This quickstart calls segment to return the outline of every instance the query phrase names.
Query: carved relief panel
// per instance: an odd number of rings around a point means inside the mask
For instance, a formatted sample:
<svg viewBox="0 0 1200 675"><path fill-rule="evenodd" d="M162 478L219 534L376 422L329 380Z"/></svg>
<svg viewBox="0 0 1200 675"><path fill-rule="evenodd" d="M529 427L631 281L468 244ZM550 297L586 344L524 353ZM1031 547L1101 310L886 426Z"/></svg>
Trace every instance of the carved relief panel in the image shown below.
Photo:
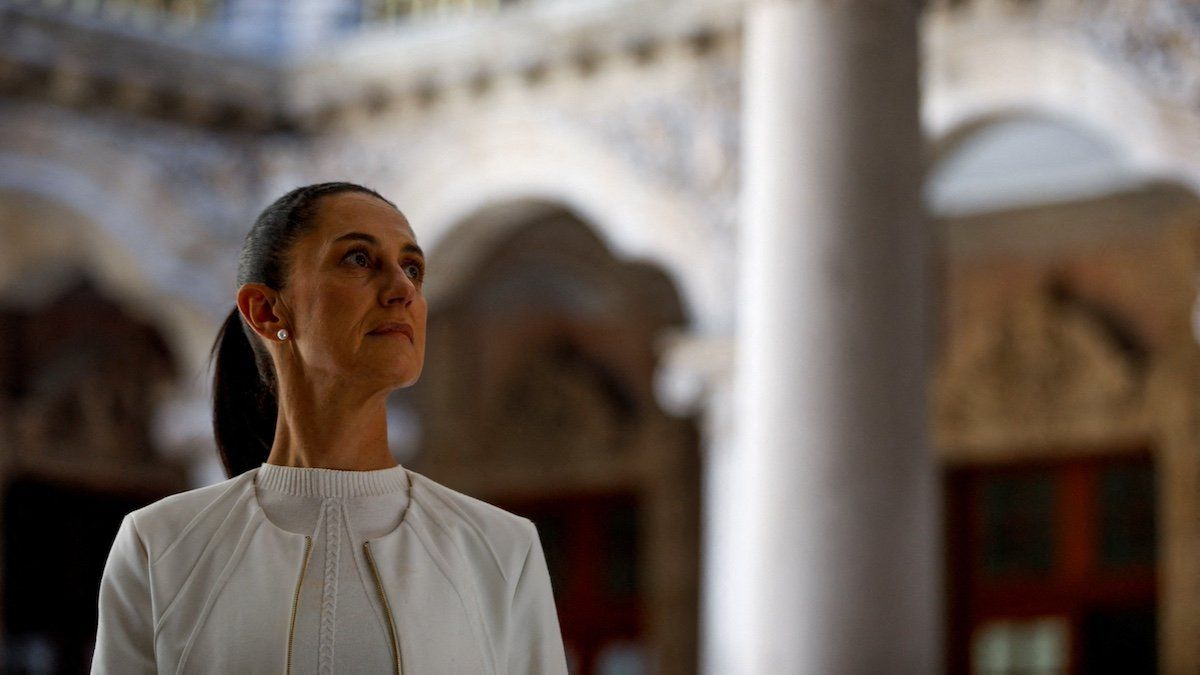
<svg viewBox="0 0 1200 675"><path fill-rule="evenodd" d="M10 314L7 349L14 357L11 376L13 449L23 456L35 455L73 461L82 465L154 463L150 426L156 394L175 377L175 364L162 337L154 328L134 318L102 294L88 279L82 278L45 307L23 314Z"/></svg>

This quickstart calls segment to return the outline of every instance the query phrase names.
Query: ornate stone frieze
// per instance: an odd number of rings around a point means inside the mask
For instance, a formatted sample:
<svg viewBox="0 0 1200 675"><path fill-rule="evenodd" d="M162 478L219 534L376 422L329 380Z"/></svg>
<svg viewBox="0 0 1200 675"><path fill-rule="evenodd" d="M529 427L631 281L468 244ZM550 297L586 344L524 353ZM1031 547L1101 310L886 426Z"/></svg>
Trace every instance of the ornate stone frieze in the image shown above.
<svg viewBox="0 0 1200 675"><path fill-rule="evenodd" d="M1109 0L1098 3L1078 3L1080 15L1079 22L1082 30L1098 49L1110 55L1113 60L1135 70L1138 77L1152 85L1158 94L1194 108L1200 104L1200 4L1186 0Z"/></svg>
<svg viewBox="0 0 1200 675"><path fill-rule="evenodd" d="M691 78L675 91L649 90L631 82L630 90L638 95L611 100L582 114L572 110L561 111L570 123L579 126L605 146L618 152L633 168L679 192L686 194L712 216L712 224L720 230L730 231L735 223L740 159L740 71L735 60L714 59L703 64Z"/></svg>
<svg viewBox="0 0 1200 675"><path fill-rule="evenodd" d="M1105 315L1063 294L1045 288L1041 293L1029 295L996 312L983 313L954 330L936 380L936 408L939 445L957 450L1027 447L1055 448L1112 438L1113 430L1141 431L1147 365L1140 347Z"/></svg>
<svg viewBox="0 0 1200 675"><path fill-rule="evenodd" d="M1108 61L1154 91L1157 96L1195 109L1200 103L1200 4L1187 0L944 0L932 4L929 11L978 23L1002 24L1012 22L1023 24L1026 31L1057 32L1067 38L1074 35L1106 57Z"/></svg>

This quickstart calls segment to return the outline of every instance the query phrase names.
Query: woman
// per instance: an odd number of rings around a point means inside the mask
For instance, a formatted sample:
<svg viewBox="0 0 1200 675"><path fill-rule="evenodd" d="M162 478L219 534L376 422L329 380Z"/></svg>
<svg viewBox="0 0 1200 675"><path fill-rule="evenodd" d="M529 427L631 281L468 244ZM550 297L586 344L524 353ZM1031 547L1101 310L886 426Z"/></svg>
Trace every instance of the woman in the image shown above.
<svg viewBox="0 0 1200 675"><path fill-rule="evenodd" d="M99 623L92 669L95 673L165 672L566 673L565 657L544 556L532 522L453 491L397 464L387 446L386 399L392 390L415 383L423 366L427 304L422 294L425 260L406 219L393 204L370 189L349 183L323 183L295 189L266 208L247 235L239 260L237 303L217 335L213 427L228 481L171 496L125 516L110 552L99 592Z"/></svg>

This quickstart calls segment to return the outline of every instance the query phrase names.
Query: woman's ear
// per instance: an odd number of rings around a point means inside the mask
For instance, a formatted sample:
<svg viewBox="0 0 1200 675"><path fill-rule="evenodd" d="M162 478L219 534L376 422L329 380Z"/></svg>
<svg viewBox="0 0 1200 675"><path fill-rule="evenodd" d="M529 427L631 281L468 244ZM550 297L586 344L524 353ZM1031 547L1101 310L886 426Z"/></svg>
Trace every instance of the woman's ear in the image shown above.
<svg viewBox="0 0 1200 675"><path fill-rule="evenodd" d="M277 291L261 283L246 283L239 288L237 294L237 306L242 316L252 329L258 334L269 341L277 340L276 333L281 328L287 328L291 331L291 326L286 326L284 321L275 310L279 300L279 295Z"/></svg>

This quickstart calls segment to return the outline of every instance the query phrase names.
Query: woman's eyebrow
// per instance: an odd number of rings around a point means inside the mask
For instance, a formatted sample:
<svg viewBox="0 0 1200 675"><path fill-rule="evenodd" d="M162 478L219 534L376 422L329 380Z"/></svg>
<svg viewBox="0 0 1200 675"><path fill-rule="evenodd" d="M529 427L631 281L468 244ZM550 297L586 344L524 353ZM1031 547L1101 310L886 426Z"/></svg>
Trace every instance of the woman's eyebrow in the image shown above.
<svg viewBox="0 0 1200 675"><path fill-rule="evenodd" d="M350 232L335 239L334 243L346 240L358 240L367 242L377 247L380 246L379 240L372 235L366 233L356 232ZM415 253L423 258L426 257L422 249L414 243L410 242L404 246L403 251Z"/></svg>

